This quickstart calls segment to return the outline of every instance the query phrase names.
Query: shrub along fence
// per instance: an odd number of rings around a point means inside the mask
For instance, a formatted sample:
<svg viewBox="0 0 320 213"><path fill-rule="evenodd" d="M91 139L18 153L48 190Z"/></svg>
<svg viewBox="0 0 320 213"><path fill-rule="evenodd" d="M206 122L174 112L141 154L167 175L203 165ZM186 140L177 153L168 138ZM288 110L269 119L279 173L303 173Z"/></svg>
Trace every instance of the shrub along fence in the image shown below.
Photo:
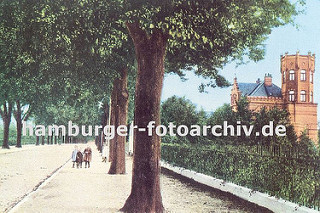
<svg viewBox="0 0 320 213"><path fill-rule="evenodd" d="M185 147L177 145L167 144L162 144L162 159L173 165L196 171L207 175L250 188L254 191L259 191L312 208L319 210L320 202L320 161L319 156L311 155L309 156L304 153L300 153L298 149L294 148L283 148L279 146L263 146L259 145L253 146L242 146L206 148L200 147Z"/></svg>

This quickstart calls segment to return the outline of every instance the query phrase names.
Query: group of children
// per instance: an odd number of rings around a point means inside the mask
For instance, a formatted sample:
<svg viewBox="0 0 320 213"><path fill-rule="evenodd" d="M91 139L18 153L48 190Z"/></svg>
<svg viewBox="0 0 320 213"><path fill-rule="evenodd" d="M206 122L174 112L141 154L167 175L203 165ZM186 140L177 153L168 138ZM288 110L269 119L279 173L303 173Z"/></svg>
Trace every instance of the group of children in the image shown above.
<svg viewBox="0 0 320 213"><path fill-rule="evenodd" d="M82 163L84 160L85 164L85 168L90 168L90 164L92 157L92 151L90 147L88 146L83 152L82 154L81 150L76 145L75 148L73 152L72 151L72 156L71 156L73 164L73 168L74 168L76 163L77 168L82 168Z"/></svg>

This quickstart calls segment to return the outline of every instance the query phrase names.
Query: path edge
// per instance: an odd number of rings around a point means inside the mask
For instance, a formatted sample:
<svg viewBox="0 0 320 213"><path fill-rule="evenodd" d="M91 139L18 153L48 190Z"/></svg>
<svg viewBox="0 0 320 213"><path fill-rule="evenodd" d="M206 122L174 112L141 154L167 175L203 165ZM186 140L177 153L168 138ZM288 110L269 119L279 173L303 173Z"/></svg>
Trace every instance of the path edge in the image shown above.
<svg viewBox="0 0 320 213"><path fill-rule="evenodd" d="M24 203L35 193L46 185L62 170L71 159L70 157L67 161L53 171L45 178L38 183L33 189L22 196L19 200L12 204L3 211L6 213L10 213L14 212Z"/></svg>
<svg viewBox="0 0 320 213"><path fill-rule="evenodd" d="M264 207L274 212L289 213L295 212L296 213L319 213L319 211L303 206L301 206L295 203L263 193L251 190L251 189L241 186L219 179L200 173L187 169L180 167L174 166L166 162L161 160L161 167L162 167L172 172L193 180L199 183L203 184L212 188L220 190L224 192L230 193L240 198L255 204L259 206Z"/></svg>

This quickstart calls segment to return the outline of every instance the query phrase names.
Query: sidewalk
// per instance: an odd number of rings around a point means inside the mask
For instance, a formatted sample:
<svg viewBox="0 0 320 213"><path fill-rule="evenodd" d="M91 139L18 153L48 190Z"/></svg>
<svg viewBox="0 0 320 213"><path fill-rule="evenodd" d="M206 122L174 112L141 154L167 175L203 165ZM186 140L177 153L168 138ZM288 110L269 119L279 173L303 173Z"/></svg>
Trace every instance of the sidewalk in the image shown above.
<svg viewBox="0 0 320 213"><path fill-rule="evenodd" d="M28 197L25 202L20 204L13 212L62 212L115 212L123 206L125 200L129 195L131 187L131 174L121 175L107 175L110 163L101 163L101 156L96 149L94 143L89 144L93 151L92 160L90 168L84 168L84 162L81 169L72 168L72 162L70 161L65 165L51 181L38 189L37 192ZM127 163L127 171L131 171L131 163ZM80 145L82 151L86 147ZM130 161L128 158L126 162Z"/></svg>
<svg viewBox="0 0 320 213"><path fill-rule="evenodd" d="M23 196L31 192L37 184L45 179L56 169L65 163L71 156L74 145L70 144L64 145L45 145L41 146L29 145L23 146L22 148L0 149L0 212L3 212L15 203L22 199Z"/></svg>

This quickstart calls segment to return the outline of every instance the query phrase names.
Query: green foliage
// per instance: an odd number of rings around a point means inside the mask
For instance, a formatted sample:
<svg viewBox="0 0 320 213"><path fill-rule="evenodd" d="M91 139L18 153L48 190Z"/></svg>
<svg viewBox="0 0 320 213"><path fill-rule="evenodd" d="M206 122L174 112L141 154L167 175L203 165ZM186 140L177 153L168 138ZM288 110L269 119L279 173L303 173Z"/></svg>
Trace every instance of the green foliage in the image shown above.
<svg viewBox="0 0 320 213"><path fill-rule="evenodd" d="M223 126L223 123L226 121L228 125L231 125L235 127L238 125L245 125L248 127L252 124L253 120L253 112L248 109L248 103L247 99L244 97L237 102L237 111L233 111L230 105L229 104L225 104L221 107L218 108L208 119L207 124L212 125L210 126L219 125ZM249 141L249 138L245 136L245 135L242 129L241 136L236 137L230 135L230 131L228 131L228 135L226 136L221 136L219 142L226 143L245 143ZM210 135L211 140L217 141L217 138L212 135Z"/></svg>
<svg viewBox="0 0 320 213"><path fill-rule="evenodd" d="M320 155L303 155L307 151L302 146L298 149L287 146L263 146L259 145L251 146L216 146L207 147L201 146L182 146L175 144L162 144L162 151L161 155L162 159L174 165L199 172L217 178L243 186L245 186L255 191L265 192L265 193L311 207L319 205L320 197L318 191L320 184Z"/></svg>
<svg viewBox="0 0 320 213"><path fill-rule="evenodd" d="M206 123L211 126L218 125L223 125L224 121L228 122L229 126L231 124L236 124L235 115L235 114L232 110L229 104L224 104L224 105L216 109L214 113L211 114L208 118ZM234 141L234 139L233 137L225 136L221 136L222 140L226 142L228 141L229 142ZM214 141L217 141L217 137L216 137L209 133L208 138ZM217 133L222 133L221 131L217 131Z"/></svg>
<svg viewBox="0 0 320 213"><path fill-rule="evenodd" d="M306 156L314 156L318 155L318 150L313 141L306 135L306 131L304 131L299 137L298 143L296 144L295 144L302 153Z"/></svg>
<svg viewBox="0 0 320 213"><path fill-rule="evenodd" d="M16 141L17 131L15 126L13 125L11 125L9 129L9 145L11 146L16 145ZM36 142L36 137L34 136L23 136L22 139L22 145L29 144L35 144ZM3 127L4 126L0 125L0 146L2 146L3 140Z"/></svg>
<svg viewBox="0 0 320 213"><path fill-rule="evenodd" d="M182 146L176 138L171 139L171 144L162 144L162 158L172 164L189 169L244 186L259 191L304 205L310 206L317 206L320 201L318 189L320 186L320 158L319 151L311 140L303 133L298 140L289 119L289 113L285 110L275 108L268 110L264 108L257 112L252 112L248 110L248 104L245 99L241 99L238 103L238 109L235 113L227 103L216 110L207 120L207 124L213 125L222 124L225 120L229 124L236 125L236 121L241 121L242 124L250 124L254 125L254 132L260 131L263 125L269 124L269 121L273 121L275 126L280 124L286 127L287 136L258 137L254 135L250 138L232 137L218 137L220 138L209 137L211 141L210 145L201 144L196 146Z"/></svg>
<svg viewBox="0 0 320 213"><path fill-rule="evenodd" d="M290 120L288 111L283 109L279 109L275 107L269 110L265 108L261 108L260 111L254 113L254 115L255 119L253 123L255 128L255 132L261 130L264 125L269 125L269 122L272 121L274 127L278 125L284 125L286 128L286 136L284 137L275 135L266 137L261 135L259 136L254 136L254 140L260 142L258 143L266 145L283 144L287 144L292 146L292 145L296 143L297 139L297 137Z"/></svg>
<svg viewBox="0 0 320 213"><path fill-rule="evenodd" d="M2 2L0 6L0 43L1 47L0 58L0 103L8 100L14 102L18 100L32 110L32 115L39 124L49 124L56 123L65 124L69 119L79 124L95 124L99 122L101 113L98 108L98 102L104 100L108 103L113 80L118 74L118 70L126 66L130 70L129 79L134 82L133 61L133 48L127 35L123 33L126 29L117 23L118 15L109 9L115 9L115 4L111 7L107 2L95 1L86 2L82 1L47 1L41 2L35 1L16 0ZM132 119L133 104L131 102L130 109ZM134 91L131 84L131 96ZM126 45L125 49L122 44Z"/></svg>
<svg viewBox="0 0 320 213"><path fill-rule="evenodd" d="M264 49L263 42L271 31L271 28L290 23L297 12L295 6L288 1L273 1L267 4L263 1L230 2L216 1L151 1L147 0L131 1L121 0L104 2L96 0L90 1L65 0L49 1L41 1L15 0L11 1L3 1L0 6L0 43L1 47L0 56L0 102L8 101L12 102L19 100L22 105L27 105L39 119L46 123L51 123L55 121L65 122L68 117L72 117L80 122L85 122L95 117L85 111L92 108L100 100L107 100L111 90L111 83L118 75L118 70L126 66L133 71L134 63L134 49L125 24L129 22L137 22L149 35L161 31L168 40L166 61L168 70L183 75L182 69L188 70L196 69L196 74L213 79L206 85L217 86L225 86L229 84L217 71L229 61L237 59L243 62L243 56L253 60L258 60L262 58ZM80 92L85 98L90 96L90 100L95 103L82 103ZM133 98L129 107L129 115L132 120ZM67 103L63 112L61 105ZM53 115L60 116L55 119Z"/></svg>
<svg viewBox="0 0 320 213"><path fill-rule="evenodd" d="M214 113L212 113L208 119L208 124L214 125L218 124L222 125L224 121L233 122L234 122L234 113L231 108L229 104L224 104L224 105L216 109Z"/></svg>
<svg viewBox="0 0 320 213"><path fill-rule="evenodd" d="M251 144L276 145L285 144L291 146L297 146L297 137L292 125L291 124L288 111L283 109L274 108L270 109L262 108L256 112L250 111L248 107L248 102L246 98L241 98L237 104L237 111L233 111L229 104L225 104L217 109L215 112L209 115L202 111L197 112L196 107L191 101L173 96L162 103L161 110L161 120L163 125L168 126L170 121L175 125L185 125L189 127L192 125L200 125L201 127L204 125L211 126L219 125L223 126L226 121L227 125L231 125L236 129L236 125L244 125L248 127L253 124L253 130L251 136L246 136L243 128L240 136L232 136L229 129L227 136L223 135L219 137L215 136L210 132L207 137L195 137L187 136L187 139L178 136L171 138L166 135L163 139L164 143L168 141L181 143L186 142L195 143L199 142L204 143L233 144ZM264 136L262 135L256 136L256 132L261 132L263 125L269 125L270 120L273 122L273 129L280 124L286 127L286 136L278 136L273 133L273 136ZM221 131L217 130L217 133L224 133Z"/></svg>
<svg viewBox="0 0 320 213"><path fill-rule="evenodd" d="M181 74L182 69L188 70L192 69L196 69L195 74L215 80L208 83L214 86L226 86L227 84L223 76L219 75L218 70L231 60L238 60L240 63L247 59L257 61L262 59L264 54L264 42L270 33L272 28L281 26L293 22L293 17L298 14L296 7L297 5L288 0L280 1L269 1L255 0L241 1L201 0L187 1L189 0L171 0L159 1L143 0L135 1L121 0L119 4L123 4L123 9L124 13L121 17L123 23L130 22L137 22L146 33L151 35L156 32L163 32L168 38L168 48L166 60L167 64L167 70ZM304 1L300 1L299 4L303 5Z"/></svg>
<svg viewBox="0 0 320 213"><path fill-rule="evenodd" d="M173 123L176 127L180 125L186 125L190 129L192 125L199 125L201 126L205 124L206 119L206 115L203 110L197 111L195 105L189 100L183 97L172 96L162 103L161 108L161 123L166 126L169 126L169 122ZM180 144L184 142L193 143L197 143L202 141L202 137L194 136L194 137L189 135L185 137L177 136L173 139L169 139L170 135L162 139L165 142L174 141L178 140ZM173 132L176 134L176 131Z"/></svg>

